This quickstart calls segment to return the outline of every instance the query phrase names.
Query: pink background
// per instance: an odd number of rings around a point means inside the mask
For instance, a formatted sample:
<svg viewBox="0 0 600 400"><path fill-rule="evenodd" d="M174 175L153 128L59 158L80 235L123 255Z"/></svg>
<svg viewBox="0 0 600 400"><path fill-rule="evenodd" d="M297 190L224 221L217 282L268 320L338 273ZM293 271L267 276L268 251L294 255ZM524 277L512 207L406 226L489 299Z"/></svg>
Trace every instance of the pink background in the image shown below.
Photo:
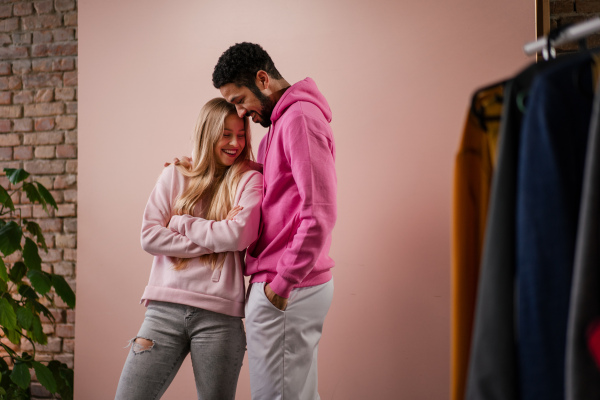
<svg viewBox="0 0 600 400"><path fill-rule="evenodd" d="M531 60L524 56L521 45L534 38L534 2L462 0L451 2L434 1L330 0L227 2L213 1L79 0L79 223L75 368L76 399L112 399L128 351L123 347L137 333L145 312L138 302L150 272L151 257L140 249L139 234L144 205L165 161L189 153L189 138L200 106L220 93L211 86L211 74L218 57L228 46L241 41L258 42L269 52L283 76L291 83L312 76L330 103L337 146L338 196L339 213L331 255L336 260L334 301L326 322L319 355L320 391L322 399L446 399L449 392L449 260L452 168L470 95L477 87L509 77ZM188 360L164 399L189 399L196 398L190 364ZM250 399L247 361L240 375L237 399ZM253 124L255 149L266 130Z"/></svg>

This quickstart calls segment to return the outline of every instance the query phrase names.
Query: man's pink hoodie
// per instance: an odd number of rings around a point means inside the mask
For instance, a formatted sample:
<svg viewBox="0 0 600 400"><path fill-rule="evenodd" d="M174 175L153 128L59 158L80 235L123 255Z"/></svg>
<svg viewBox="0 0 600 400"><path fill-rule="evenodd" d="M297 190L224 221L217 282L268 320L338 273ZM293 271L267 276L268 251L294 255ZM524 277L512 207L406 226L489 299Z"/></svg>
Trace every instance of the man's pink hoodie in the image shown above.
<svg viewBox="0 0 600 400"><path fill-rule="evenodd" d="M247 250L245 275L252 275L251 282L269 282L272 289L280 296L288 298L292 288L314 286L328 282L332 276L330 269L334 266L334 262L328 255L337 212L336 199L335 147L332 129L329 124L331 120L331 111L327 102L311 78L307 78L288 88L276 104L271 116L272 126L259 145L257 161L263 164L264 183L261 222L258 240Z"/></svg>

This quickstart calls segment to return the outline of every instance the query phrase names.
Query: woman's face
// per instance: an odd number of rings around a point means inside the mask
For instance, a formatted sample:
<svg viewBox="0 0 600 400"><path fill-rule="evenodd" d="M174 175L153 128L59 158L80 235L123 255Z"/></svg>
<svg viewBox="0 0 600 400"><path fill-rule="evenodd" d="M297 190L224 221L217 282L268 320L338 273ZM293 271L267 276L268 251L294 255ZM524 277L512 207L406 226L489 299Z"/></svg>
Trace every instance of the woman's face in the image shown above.
<svg viewBox="0 0 600 400"><path fill-rule="evenodd" d="M246 135L244 123L244 120L235 114L230 114L225 118L224 125L224 129L221 137L215 146L216 159L219 164L227 166L231 166L239 156L244 148L246 143Z"/></svg>

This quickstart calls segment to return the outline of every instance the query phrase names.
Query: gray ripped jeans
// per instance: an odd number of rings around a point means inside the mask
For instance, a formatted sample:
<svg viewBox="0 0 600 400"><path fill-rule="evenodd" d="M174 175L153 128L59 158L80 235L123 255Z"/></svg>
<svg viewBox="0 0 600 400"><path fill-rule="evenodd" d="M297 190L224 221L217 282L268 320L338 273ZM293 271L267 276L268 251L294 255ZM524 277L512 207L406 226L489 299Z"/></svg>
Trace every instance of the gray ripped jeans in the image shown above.
<svg viewBox="0 0 600 400"><path fill-rule="evenodd" d="M136 338L147 339L147 346L132 340L132 347L124 366L117 389L115 400L147 400L160 399L174 378L187 354L190 353L194 372L198 398L203 400L234 399L238 378L246 348L246 339L241 318L226 315L180 304L152 301L148 306L143 324Z"/></svg>

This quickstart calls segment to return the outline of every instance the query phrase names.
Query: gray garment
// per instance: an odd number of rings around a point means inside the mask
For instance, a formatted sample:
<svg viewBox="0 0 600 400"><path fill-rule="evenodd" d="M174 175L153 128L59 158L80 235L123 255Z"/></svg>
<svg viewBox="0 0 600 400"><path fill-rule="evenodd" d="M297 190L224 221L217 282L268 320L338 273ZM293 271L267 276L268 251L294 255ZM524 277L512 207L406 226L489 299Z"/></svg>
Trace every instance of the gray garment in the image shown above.
<svg viewBox="0 0 600 400"><path fill-rule="evenodd" d="M187 354L190 353L195 377L198 399L209 400L234 399L239 375L245 351L246 342L243 324L240 318L180 304L152 301L149 305L141 328L136 338L143 338L153 341L153 346L148 350L142 350L138 344L132 341L132 348L125 363L116 394L115 400L152 400L161 398L175 376Z"/></svg>
<svg viewBox="0 0 600 400"><path fill-rule="evenodd" d="M592 319L600 317L600 177L600 85L595 96L590 127L586 160L581 210L579 220L569 315L569 322L567 334L567 342L565 376L566 380L565 390L567 400L591 399L600 399L600 373L587 347L586 331Z"/></svg>
<svg viewBox="0 0 600 400"><path fill-rule="evenodd" d="M320 400L318 392L318 380L317 361L318 347L325 318L332 301L333 293L333 279L322 285L292 289L286 310L282 311L273 306L264 293L265 282L252 283L246 305L246 325L248 345L248 358L250 373L250 385L253 400Z"/></svg>

